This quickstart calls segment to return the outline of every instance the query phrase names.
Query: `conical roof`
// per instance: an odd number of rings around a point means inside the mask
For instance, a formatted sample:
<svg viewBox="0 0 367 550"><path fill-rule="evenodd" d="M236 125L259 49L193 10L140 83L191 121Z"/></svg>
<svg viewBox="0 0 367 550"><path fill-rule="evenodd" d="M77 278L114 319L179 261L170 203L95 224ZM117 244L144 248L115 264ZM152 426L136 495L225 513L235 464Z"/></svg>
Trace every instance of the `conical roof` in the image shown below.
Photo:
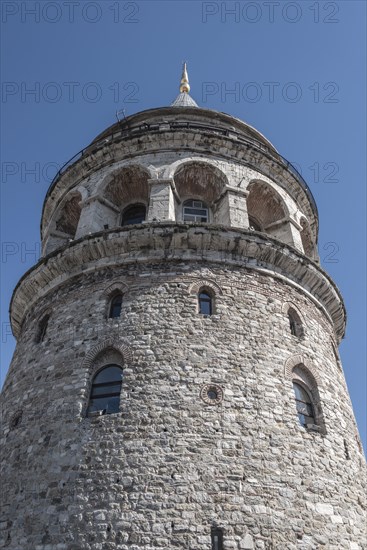
<svg viewBox="0 0 367 550"><path fill-rule="evenodd" d="M199 107L195 101L189 94L190 88L187 70L187 66L186 61L183 65L183 69L182 74L180 85L180 93L176 98L171 104L172 107Z"/></svg>
<svg viewBox="0 0 367 550"><path fill-rule="evenodd" d="M175 100L171 104L172 107L183 107L187 106L192 107L198 107L198 106L194 99L187 93L183 92L178 95Z"/></svg>

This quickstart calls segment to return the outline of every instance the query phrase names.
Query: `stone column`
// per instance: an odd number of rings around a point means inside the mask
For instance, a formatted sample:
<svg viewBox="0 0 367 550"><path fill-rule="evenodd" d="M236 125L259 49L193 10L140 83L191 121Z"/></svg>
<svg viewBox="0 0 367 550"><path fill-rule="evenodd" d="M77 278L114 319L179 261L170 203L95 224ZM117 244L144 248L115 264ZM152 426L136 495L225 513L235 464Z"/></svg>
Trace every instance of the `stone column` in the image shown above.
<svg viewBox="0 0 367 550"><path fill-rule="evenodd" d="M264 231L271 236L282 241L287 244L291 245L298 250L303 253L304 252L301 238L300 233L301 226L293 219L289 217L275 221L264 228Z"/></svg>
<svg viewBox="0 0 367 550"><path fill-rule="evenodd" d="M248 192L236 187L227 186L224 192L218 200L215 215L215 222L233 227L244 228L248 228L249 226L247 207L247 200Z"/></svg>
<svg viewBox="0 0 367 550"><path fill-rule="evenodd" d="M109 228L118 226L119 220L119 216L120 212L119 208L105 198L98 196L94 196L85 200L82 204L82 210L75 238L77 239L82 236L91 233L102 231L107 224Z"/></svg>
<svg viewBox="0 0 367 550"><path fill-rule="evenodd" d="M175 209L174 184L172 179L150 179L148 182L150 186L150 199L147 217L147 221L175 221Z"/></svg>

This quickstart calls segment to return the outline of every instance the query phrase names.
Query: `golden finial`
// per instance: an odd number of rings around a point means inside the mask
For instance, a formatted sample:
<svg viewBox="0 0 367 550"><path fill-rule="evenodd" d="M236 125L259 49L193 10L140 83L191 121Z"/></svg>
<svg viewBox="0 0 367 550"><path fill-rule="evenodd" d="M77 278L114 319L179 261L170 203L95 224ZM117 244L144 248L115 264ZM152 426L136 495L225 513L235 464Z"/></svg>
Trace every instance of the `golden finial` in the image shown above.
<svg viewBox="0 0 367 550"><path fill-rule="evenodd" d="M180 84L180 93L188 93L190 92L190 88L187 70L187 64L188 63L184 62L183 67L182 76Z"/></svg>

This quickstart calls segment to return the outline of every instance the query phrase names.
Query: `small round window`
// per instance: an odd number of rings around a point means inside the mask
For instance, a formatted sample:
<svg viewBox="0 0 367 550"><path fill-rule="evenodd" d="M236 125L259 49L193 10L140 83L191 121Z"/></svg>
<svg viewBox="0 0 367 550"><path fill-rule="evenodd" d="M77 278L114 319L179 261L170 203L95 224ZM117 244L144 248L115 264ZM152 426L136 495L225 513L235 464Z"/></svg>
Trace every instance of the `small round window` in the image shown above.
<svg viewBox="0 0 367 550"><path fill-rule="evenodd" d="M207 391L207 397L212 400L214 400L218 398L218 394L216 389L212 387Z"/></svg>
<svg viewBox="0 0 367 550"><path fill-rule="evenodd" d="M205 384L201 390L200 395L203 401L207 404L211 405L215 405L221 403L223 399L223 391L221 387L217 385L213 384Z"/></svg>

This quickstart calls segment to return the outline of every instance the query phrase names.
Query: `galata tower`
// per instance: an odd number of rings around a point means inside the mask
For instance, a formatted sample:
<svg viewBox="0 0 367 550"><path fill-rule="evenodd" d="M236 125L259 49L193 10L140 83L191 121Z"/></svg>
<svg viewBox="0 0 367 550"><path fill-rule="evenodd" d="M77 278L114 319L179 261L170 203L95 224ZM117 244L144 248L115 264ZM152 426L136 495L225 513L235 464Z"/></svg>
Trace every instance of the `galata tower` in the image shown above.
<svg viewBox="0 0 367 550"><path fill-rule="evenodd" d="M23 550L365 550L364 457L337 348L345 329L345 309L338 288L320 266L317 249L318 217L315 201L303 178L259 131L231 115L200 108L192 98L185 64L177 98L169 107L151 109L124 118L100 134L58 173L46 195L41 219L42 259L17 283L10 305L11 325L18 342L3 390L2 490L1 549Z"/></svg>

